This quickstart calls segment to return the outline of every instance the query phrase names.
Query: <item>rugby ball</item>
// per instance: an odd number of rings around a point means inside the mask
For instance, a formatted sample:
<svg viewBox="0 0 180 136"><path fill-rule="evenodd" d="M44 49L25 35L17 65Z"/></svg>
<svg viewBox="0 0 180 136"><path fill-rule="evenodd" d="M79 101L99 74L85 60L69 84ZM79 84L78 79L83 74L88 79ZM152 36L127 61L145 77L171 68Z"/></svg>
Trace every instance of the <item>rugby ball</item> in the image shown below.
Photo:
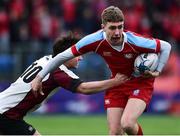
<svg viewBox="0 0 180 136"><path fill-rule="evenodd" d="M134 70L135 74L142 74L147 70L152 71L152 72L156 70L158 63L158 55L154 53L142 53L144 54L139 54L141 55L137 56L134 62Z"/></svg>

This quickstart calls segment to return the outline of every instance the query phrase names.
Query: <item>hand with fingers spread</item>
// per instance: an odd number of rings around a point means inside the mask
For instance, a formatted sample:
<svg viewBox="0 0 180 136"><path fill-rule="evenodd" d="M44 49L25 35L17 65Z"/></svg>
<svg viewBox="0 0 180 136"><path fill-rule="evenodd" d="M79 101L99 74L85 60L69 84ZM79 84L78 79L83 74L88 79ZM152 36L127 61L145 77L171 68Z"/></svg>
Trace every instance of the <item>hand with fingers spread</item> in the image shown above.
<svg viewBox="0 0 180 136"><path fill-rule="evenodd" d="M36 98L38 95L39 94L44 95L42 88L42 78L37 75L33 80L31 83L31 85L33 92Z"/></svg>

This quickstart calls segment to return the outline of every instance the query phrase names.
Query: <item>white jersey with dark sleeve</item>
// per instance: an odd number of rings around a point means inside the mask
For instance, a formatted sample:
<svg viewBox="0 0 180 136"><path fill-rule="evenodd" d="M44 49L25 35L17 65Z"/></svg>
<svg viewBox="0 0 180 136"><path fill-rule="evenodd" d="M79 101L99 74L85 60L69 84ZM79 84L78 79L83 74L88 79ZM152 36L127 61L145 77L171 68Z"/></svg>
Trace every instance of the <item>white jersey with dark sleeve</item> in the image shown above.
<svg viewBox="0 0 180 136"><path fill-rule="evenodd" d="M37 97L35 97L32 90L31 89L31 82L38 72L42 70L52 58L51 56L46 56L36 61L26 69L24 73L13 83L11 84L9 88L0 93L0 114L2 114L10 118L15 119L22 119L26 114L28 112L35 109L40 105L42 101L46 99L49 94L56 88L60 86L70 91L75 92L78 85L82 82L77 75L76 76L73 72L66 68L66 66L62 65L53 72L52 73L47 75L43 80L42 84L44 95L43 96L39 94Z"/></svg>

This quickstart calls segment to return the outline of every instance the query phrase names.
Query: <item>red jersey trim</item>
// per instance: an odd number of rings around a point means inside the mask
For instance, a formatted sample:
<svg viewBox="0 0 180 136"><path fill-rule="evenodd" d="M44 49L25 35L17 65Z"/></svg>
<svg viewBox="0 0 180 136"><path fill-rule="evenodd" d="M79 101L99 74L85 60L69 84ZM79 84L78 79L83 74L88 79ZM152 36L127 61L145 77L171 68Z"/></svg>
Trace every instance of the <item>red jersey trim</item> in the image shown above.
<svg viewBox="0 0 180 136"><path fill-rule="evenodd" d="M157 44L156 51L156 53L160 52L160 48L161 44L160 46L160 40L159 39L155 39Z"/></svg>
<svg viewBox="0 0 180 136"><path fill-rule="evenodd" d="M80 54L76 48L74 44L71 48L71 50L74 56L79 56Z"/></svg>

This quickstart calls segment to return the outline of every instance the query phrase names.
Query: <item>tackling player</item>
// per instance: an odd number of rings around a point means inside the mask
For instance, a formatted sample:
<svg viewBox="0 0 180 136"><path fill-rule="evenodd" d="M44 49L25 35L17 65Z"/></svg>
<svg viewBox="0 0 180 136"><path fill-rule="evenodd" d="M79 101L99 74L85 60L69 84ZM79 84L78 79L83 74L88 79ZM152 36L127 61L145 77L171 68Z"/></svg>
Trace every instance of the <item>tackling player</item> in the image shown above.
<svg viewBox="0 0 180 136"><path fill-rule="evenodd" d="M143 134L141 126L136 122L146 108L149 103L152 96L154 79L156 77L160 74L169 57L171 46L168 42L161 40L153 38L147 38L143 36L133 32L129 31L124 31L124 16L122 12L118 7L110 6L103 11L101 16L102 22L102 29L92 34L86 36L70 48L54 57L47 65L46 68L41 71L32 82L32 87L34 91L43 94L41 87L41 80L50 72L66 61L72 58L92 51L102 56L107 63L112 73L112 78L119 72L131 78L125 83L113 88L109 89L106 91L104 103L107 110L107 117L110 135L120 135L126 133L130 135L141 135ZM136 77L132 74L134 67L134 61L137 56L142 53L155 53L159 54L159 63L157 68L155 72L147 71L145 73L147 78L142 76Z"/></svg>
<svg viewBox="0 0 180 136"><path fill-rule="evenodd" d="M15 82L11 84L9 88L0 93L0 134L3 135L40 135L38 131L29 124L24 121L23 117L29 112L36 109L48 96L54 89L60 86L74 93L80 93L87 94L96 93L112 87L122 83L128 78L122 74L118 74L115 78L107 80L100 81L86 82L81 81L78 76L77 76L71 71L68 68L76 67L78 60L78 58L71 59L59 67L53 72L47 75L42 82L42 88L44 92L44 95L37 94L36 98L32 91L31 82L34 78L47 64L55 55L63 51L68 48L73 44L75 44L78 40L70 35L67 37L61 38L56 41L53 47L53 53L55 54L49 56L45 56L31 64L25 71Z"/></svg>

